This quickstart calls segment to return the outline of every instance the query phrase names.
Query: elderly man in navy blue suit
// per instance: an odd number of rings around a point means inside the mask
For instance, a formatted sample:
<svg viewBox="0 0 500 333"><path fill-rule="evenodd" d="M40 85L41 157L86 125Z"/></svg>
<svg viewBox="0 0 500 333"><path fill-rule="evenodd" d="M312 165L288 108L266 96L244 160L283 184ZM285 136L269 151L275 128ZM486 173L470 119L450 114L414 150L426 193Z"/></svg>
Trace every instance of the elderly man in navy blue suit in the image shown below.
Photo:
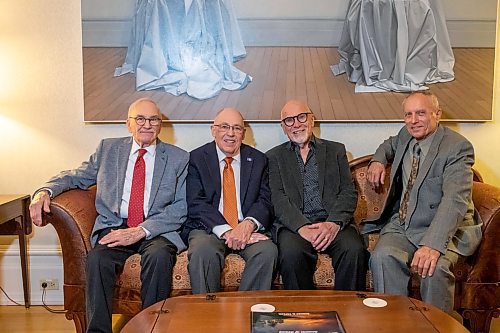
<svg viewBox="0 0 500 333"><path fill-rule="evenodd" d="M223 269L226 255L236 253L243 257L246 263L239 290L263 290L270 289L277 259L277 249L266 233L272 223L272 209L268 179L268 162L266 156L258 150L242 143L245 134L244 119L236 109L226 108L218 113L211 128L212 135L215 140L198 148L191 152L188 170L187 185L188 220L183 231L188 235L189 271L193 293L216 292L220 290L220 274Z"/></svg>

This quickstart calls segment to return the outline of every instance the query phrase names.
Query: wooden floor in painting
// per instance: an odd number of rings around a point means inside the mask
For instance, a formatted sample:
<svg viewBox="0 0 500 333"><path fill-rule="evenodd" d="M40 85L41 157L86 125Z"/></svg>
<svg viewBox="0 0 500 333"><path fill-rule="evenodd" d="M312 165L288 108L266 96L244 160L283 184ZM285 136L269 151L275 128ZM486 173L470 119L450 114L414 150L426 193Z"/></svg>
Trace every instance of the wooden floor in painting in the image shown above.
<svg viewBox="0 0 500 333"><path fill-rule="evenodd" d="M339 57L336 48L314 47L247 47L247 57L236 63L236 66L253 77L253 81L245 89L237 91L223 91L216 97L203 101L197 100L186 95L176 96L160 91L135 92L135 75L127 74L120 77L113 77L114 69L123 63L127 48L83 48L85 111L85 120L92 122L106 121L111 122L125 120L128 107L131 102L140 97L149 97L157 101L166 119L178 122L197 122L210 121L222 107L236 107L248 121L275 121L279 119L280 110L286 101L293 98L306 99L318 120L338 122L386 122L401 121L401 101L406 95L402 93L370 93L354 94L354 83L347 81L345 75L335 76L331 73L329 65L339 62ZM443 110L443 120L460 121L480 121L491 120L492 113L493 69L495 49L490 48L455 48L455 80L448 83L439 83L428 86L440 99Z"/></svg>

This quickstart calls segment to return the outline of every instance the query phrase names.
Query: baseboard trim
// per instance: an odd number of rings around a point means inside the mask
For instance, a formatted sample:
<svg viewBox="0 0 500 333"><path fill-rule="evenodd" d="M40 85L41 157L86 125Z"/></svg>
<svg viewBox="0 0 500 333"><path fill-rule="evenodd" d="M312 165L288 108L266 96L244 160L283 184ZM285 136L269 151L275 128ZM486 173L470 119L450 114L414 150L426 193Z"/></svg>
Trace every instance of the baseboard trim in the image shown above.
<svg viewBox="0 0 500 333"><path fill-rule="evenodd" d="M335 19L317 19L307 18L303 19L283 18L240 18L239 20L242 37L246 46L292 46L309 47L313 46L328 47L337 46L342 32L343 20ZM82 20L83 38L83 47L126 47L128 43L131 29L131 20ZM495 40L496 22L492 20L447 20L451 43L453 47L495 47Z"/></svg>
<svg viewBox="0 0 500 333"><path fill-rule="evenodd" d="M31 300L32 305L42 305L42 291L40 287L40 280L45 279L59 279L59 290L50 290L46 292L45 299L45 303L51 305L62 305L64 301L63 292L63 286L64 280L61 248L52 246L30 246L28 260L29 264L28 269ZM2 259L2 264L0 267L0 285L13 300L20 304L24 304L24 295L22 279L19 249L17 246L0 246L0 256ZM13 303L2 293L0 293L0 305L13 305Z"/></svg>

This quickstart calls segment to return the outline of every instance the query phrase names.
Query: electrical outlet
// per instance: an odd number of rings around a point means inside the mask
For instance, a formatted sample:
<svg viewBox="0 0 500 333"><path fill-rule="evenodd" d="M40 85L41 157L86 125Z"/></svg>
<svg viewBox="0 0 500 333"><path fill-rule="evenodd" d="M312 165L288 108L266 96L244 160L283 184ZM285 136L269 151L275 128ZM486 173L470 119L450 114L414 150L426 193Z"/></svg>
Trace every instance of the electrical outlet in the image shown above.
<svg viewBox="0 0 500 333"><path fill-rule="evenodd" d="M49 290L59 290L59 283L58 279L41 279L40 282L40 290L44 290L42 289Z"/></svg>

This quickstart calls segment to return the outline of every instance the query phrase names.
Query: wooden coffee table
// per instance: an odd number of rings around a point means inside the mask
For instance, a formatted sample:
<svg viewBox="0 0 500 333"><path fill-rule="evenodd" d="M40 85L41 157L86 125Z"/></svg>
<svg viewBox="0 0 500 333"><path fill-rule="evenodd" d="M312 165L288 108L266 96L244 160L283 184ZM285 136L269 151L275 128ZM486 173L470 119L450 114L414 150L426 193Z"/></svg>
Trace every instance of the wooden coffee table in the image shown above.
<svg viewBox="0 0 500 333"><path fill-rule="evenodd" d="M364 293L333 291L294 291L275 290L271 291L245 292L232 292L183 296L171 298L157 303L145 309L131 319L123 329L123 333L141 332L184 333L194 332L211 333L229 332L234 333L250 333L250 306L259 303L272 304L279 312L304 312L333 310L337 311L347 333L364 333L368 332L389 333L399 332L408 333L465 333L469 331L450 316L435 307L405 296L395 296L371 293ZM362 301L367 297L377 297L386 300L389 305L379 308L371 308L364 305Z"/></svg>

